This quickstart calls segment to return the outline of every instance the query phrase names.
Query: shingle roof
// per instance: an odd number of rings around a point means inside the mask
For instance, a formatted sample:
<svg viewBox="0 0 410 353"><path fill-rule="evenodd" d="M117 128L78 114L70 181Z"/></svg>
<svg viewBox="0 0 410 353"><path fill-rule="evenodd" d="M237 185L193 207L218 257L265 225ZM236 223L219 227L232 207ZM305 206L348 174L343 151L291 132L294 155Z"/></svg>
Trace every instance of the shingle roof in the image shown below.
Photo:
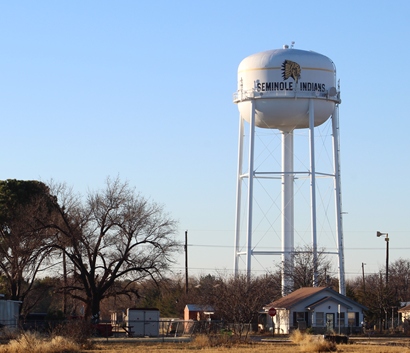
<svg viewBox="0 0 410 353"><path fill-rule="evenodd" d="M185 306L187 307L189 311L209 312L215 311L214 310L211 306L207 305L188 304Z"/></svg>
<svg viewBox="0 0 410 353"><path fill-rule="evenodd" d="M410 311L410 305L408 305L404 307L399 309L398 312L401 312Z"/></svg>
<svg viewBox="0 0 410 353"><path fill-rule="evenodd" d="M348 303L357 305L366 311L368 309L364 306L345 296L340 294L329 287L303 287L293 292L288 295L277 300L265 306L264 309L268 309L271 307L278 309L289 309L304 300L318 293L323 292L324 297L321 298L313 303L306 303L308 307L310 305L314 305L320 301L327 300L328 294L336 301L342 304L346 305Z"/></svg>
<svg viewBox="0 0 410 353"><path fill-rule="evenodd" d="M282 309L288 309L303 300L317 293L327 289L327 287L303 287L265 306L267 308L272 307Z"/></svg>

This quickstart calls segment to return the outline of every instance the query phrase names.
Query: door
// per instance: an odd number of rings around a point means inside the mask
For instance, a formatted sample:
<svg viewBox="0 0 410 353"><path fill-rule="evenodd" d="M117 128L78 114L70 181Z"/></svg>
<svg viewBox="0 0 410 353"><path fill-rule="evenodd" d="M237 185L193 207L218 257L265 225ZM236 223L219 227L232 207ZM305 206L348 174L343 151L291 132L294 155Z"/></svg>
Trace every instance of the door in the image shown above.
<svg viewBox="0 0 410 353"><path fill-rule="evenodd" d="M129 326L133 326L130 329L134 336L145 336L145 312L142 310L130 310L130 317Z"/></svg>
<svg viewBox="0 0 410 353"><path fill-rule="evenodd" d="M327 331L332 331L334 328L335 322L334 324L335 314L333 313L326 313L326 323Z"/></svg>
<svg viewBox="0 0 410 353"><path fill-rule="evenodd" d="M144 314L145 314L144 321L145 326L144 329L144 334L145 336L156 337L159 335L159 311L157 310L151 310L149 311L145 311Z"/></svg>

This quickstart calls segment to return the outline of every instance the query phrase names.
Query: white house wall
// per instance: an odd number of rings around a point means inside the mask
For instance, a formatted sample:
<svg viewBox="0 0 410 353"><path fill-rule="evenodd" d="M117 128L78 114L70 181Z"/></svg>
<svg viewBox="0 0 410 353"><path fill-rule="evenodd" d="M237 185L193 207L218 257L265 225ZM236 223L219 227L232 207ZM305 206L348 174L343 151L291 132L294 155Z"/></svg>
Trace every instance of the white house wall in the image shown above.
<svg viewBox="0 0 410 353"><path fill-rule="evenodd" d="M273 321L275 324L275 333L278 334L288 334L290 325L289 318L290 320L289 310L283 309L278 309L276 314L274 317ZM272 324L272 320L270 318L270 325Z"/></svg>

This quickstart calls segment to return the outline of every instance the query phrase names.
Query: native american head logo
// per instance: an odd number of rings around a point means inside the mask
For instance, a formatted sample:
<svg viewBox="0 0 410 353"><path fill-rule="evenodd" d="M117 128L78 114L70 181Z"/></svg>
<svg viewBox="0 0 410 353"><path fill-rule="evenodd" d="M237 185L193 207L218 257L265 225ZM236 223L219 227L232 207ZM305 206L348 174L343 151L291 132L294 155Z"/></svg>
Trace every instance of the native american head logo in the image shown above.
<svg viewBox="0 0 410 353"><path fill-rule="evenodd" d="M282 76L284 80L286 80L290 77L292 77L295 81L297 84L299 77L300 79L301 70L300 65L295 62L289 60L285 60L282 64Z"/></svg>

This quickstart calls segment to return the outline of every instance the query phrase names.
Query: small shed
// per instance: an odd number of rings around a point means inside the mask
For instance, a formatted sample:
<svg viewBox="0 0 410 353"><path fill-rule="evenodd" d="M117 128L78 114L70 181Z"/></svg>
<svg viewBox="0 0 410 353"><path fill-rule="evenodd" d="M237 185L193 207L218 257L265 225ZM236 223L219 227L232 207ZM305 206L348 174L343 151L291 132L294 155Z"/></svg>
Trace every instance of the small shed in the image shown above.
<svg viewBox="0 0 410 353"><path fill-rule="evenodd" d="M305 329L310 328L316 333L322 334L328 332L347 333L360 332L361 328L361 324L364 320L364 311L366 307L339 293L328 287L303 287L263 307L267 314L270 308L276 308L276 314L272 320L266 320L274 324L275 332L280 333L287 334L295 329Z"/></svg>
<svg viewBox="0 0 410 353"><path fill-rule="evenodd" d="M18 328L18 323L20 307L21 303L20 301L4 300L0 300L0 326L6 326L11 329L15 329Z"/></svg>
<svg viewBox="0 0 410 353"><path fill-rule="evenodd" d="M154 308L128 308L126 312L125 321L127 327L132 336L136 336L143 337L147 336L152 337L159 337L159 321L160 313L158 309Z"/></svg>
<svg viewBox="0 0 410 353"><path fill-rule="evenodd" d="M211 320L214 314L214 309L210 306L206 305L188 304L187 304L184 309L184 319L185 321L192 320L200 321L205 320Z"/></svg>

